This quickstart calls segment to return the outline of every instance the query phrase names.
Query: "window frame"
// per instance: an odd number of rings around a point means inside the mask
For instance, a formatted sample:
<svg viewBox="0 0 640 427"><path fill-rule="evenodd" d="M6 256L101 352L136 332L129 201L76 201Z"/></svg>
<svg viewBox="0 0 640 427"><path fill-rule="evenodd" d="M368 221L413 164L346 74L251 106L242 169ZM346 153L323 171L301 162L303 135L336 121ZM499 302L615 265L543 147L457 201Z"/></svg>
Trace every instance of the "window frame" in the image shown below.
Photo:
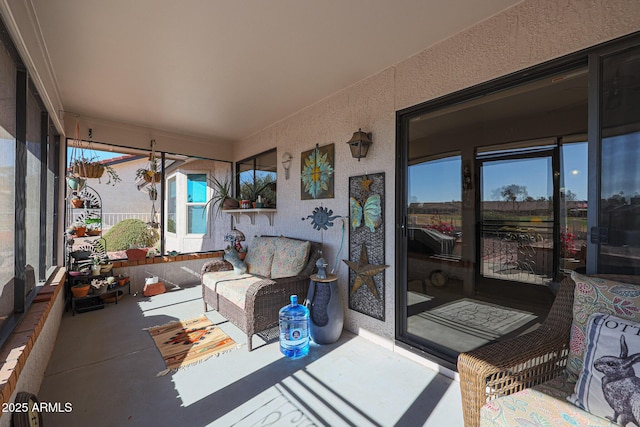
<svg viewBox="0 0 640 427"><path fill-rule="evenodd" d="M186 199L184 203L185 211L184 209L186 231L185 229L185 238L199 238L205 236L209 236L211 231L208 222L205 218L208 218L207 211L207 202L211 197L211 189L208 184L210 177L209 171L188 170L184 171L186 190L184 193ZM189 202L188 197L189 175L204 175L206 188L205 201L203 202ZM189 207L193 206L200 206L204 207L205 221L206 232L202 233L191 233L189 229L190 227L190 222Z"/></svg>
<svg viewBox="0 0 640 427"><path fill-rule="evenodd" d="M259 159L270 155L275 153L276 160L273 171L268 171L274 173L275 177L274 183L277 183L277 147L272 149L265 151L238 161L236 163L235 172L235 192L237 200L241 200L241 192L242 184L240 175L241 173L240 169L241 165L251 163L253 168L244 172L253 171L253 176L252 176L254 183L257 177L256 172L257 168ZM277 200L277 186L274 192ZM277 206L277 201L275 203Z"/></svg>

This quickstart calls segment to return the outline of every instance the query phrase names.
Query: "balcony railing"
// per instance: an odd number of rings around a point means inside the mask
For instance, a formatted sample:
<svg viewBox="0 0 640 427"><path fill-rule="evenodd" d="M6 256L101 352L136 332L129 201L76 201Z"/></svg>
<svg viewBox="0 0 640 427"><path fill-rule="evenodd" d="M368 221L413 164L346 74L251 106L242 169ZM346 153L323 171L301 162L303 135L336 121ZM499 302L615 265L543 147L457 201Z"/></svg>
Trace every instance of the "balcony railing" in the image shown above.
<svg viewBox="0 0 640 427"><path fill-rule="evenodd" d="M482 276L544 284L549 282L553 276L553 221L491 220L485 220L481 222L482 246Z"/></svg>
<svg viewBox="0 0 640 427"><path fill-rule="evenodd" d="M151 221L151 214L147 212L143 213L137 213L128 212L124 213L102 213L102 227L103 233L105 232L119 222L128 219L139 219L146 223ZM73 221L76 221L82 214L82 212L74 212Z"/></svg>

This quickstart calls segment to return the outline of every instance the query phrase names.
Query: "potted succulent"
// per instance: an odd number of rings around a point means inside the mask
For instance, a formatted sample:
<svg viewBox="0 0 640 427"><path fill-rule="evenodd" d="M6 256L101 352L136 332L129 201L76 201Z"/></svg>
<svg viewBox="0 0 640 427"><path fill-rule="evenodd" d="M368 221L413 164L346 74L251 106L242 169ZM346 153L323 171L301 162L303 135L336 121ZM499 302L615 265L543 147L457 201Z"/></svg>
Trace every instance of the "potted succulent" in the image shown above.
<svg viewBox="0 0 640 427"><path fill-rule="evenodd" d="M210 177L210 181L212 185L213 195L206 203L205 208L211 203L213 209L215 209L216 216L220 216L222 209L231 209L238 208L239 204L238 200L232 197L232 181L228 178L219 181L216 177Z"/></svg>
<svg viewBox="0 0 640 427"><path fill-rule="evenodd" d="M91 268L91 272L92 276L96 276L100 275L101 271L101 266L100 264L101 260L99 255L95 254L91 256L91 261L92 265Z"/></svg>
<svg viewBox="0 0 640 427"><path fill-rule="evenodd" d="M100 295L105 294L108 288L109 284L106 280L97 279L93 279L91 282L92 294L96 295Z"/></svg>

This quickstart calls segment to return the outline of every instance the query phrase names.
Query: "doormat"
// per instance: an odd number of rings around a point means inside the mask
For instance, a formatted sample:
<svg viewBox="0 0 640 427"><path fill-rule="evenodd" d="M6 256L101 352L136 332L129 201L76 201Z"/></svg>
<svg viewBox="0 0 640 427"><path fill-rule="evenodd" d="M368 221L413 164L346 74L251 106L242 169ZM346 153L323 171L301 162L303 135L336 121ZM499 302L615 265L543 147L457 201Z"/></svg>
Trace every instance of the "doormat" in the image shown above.
<svg viewBox="0 0 640 427"><path fill-rule="evenodd" d="M498 305L466 298L459 300L442 305L417 315L424 318L460 331L477 336L481 336L489 340L494 340L519 328L538 318L532 313Z"/></svg>
<svg viewBox="0 0 640 427"><path fill-rule="evenodd" d="M172 322L164 325L147 328L163 358L167 369L158 373L158 377L191 365L203 362L213 356L217 356L238 347L235 342L219 328L212 324L205 315L197 318Z"/></svg>

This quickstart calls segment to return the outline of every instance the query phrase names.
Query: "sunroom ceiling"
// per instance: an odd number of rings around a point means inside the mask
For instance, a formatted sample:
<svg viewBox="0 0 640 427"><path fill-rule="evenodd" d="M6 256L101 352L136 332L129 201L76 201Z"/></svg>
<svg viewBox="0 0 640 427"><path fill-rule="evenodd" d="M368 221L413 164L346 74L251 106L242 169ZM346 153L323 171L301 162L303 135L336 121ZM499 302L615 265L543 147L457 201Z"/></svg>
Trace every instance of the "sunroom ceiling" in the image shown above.
<svg viewBox="0 0 640 427"><path fill-rule="evenodd" d="M286 0L252 1L192 0L183 2L172 0L31 0L37 27L40 31L65 111L84 116L133 124L195 136L239 140L415 53L519 2L515 0Z"/></svg>

